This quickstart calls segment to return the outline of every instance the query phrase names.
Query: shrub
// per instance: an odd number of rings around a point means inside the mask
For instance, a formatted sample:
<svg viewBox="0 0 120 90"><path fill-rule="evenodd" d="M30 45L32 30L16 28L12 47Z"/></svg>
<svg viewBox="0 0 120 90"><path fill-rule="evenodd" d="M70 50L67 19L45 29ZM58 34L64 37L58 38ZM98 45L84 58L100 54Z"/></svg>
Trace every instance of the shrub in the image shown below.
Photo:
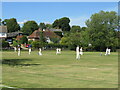
<svg viewBox="0 0 120 90"><path fill-rule="evenodd" d="M32 44L33 40L31 40L27 42L29 43L27 44Z"/></svg>
<svg viewBox="0 0 120 90"><path fill-rule="evenodd" d="M56 33L58 36L63 37L62 32L58 31L53 32Z"/></svg>
<svg viewBox="0 0 120 90"><path fill-rule="evenodd" d="M34 48L38 48L46 46L45 45L45 43L43 42L38 41L34 41L31 43Z"/></svg>
<svg viewBox="0 0 120 90"><path fill-rule="evenodd" d="M16 47L17 47L19 43L17 41L13 41L13 46Z"/></svg>
<svg viewBox="0 0 120 90"><path fill-rule="evenodd" d="M4 48L9 47L9 43L7 41L3 40L2 41L2 48Z"/></svg>
<svg viewBox="0 0 120 90"><path fill-rule="evenodd" d="M60 38L56 37L52 38L51 37L51 41L54 43L58 43L60 40Z"/></svg>
<svg viewBox="0 0 120 90"><path fill-rule="evenodd" d="M20 40L21 45L22 44L25 44L26 43L27 45L28 41L28 40L26 36L23 36Z"/></svg>

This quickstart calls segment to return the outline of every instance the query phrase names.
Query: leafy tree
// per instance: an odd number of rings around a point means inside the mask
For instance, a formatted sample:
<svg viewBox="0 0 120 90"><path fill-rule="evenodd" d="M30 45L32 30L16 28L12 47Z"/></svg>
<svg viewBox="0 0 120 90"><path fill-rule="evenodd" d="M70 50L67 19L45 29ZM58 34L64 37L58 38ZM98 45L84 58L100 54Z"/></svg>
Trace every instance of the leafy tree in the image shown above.
<svg viewBox="0 0 120 90"><path fill-rule="evenodd" d="M2 19L0 17L0 27L2 24Z"/></svg>
<svg viewBox="0 0 120 90"><path fill-rule="evenodd" d="M39 26L39 28L43 29L41 30L46 29L46 25L44 23L40 23Z"/></svg>
<svg viewBox="0 0 120 90"><path fill-rule="evenodd" d="M52 25L53 28L59 28L60 24L59 26L59 20L57 18Z"/></svg>
<svg viewBox="0 0 120 90"><path fill-rule="evenodd" d="M46 24L46 28L51 29L52 27L52 25L50 24Z"/></svg>
<svg viewBox="0 0 120 90"><path fill-rule="evenodd" d="M28 44L30 44L34 41L32 40L30 40L29 39Z"/></svg>
<svg viewBox="0 0 120 90"><path fill-rule="evenodd" d="M39 48L40 44L38 41L34 41L33 40L32 45L34 48Z"/></svg>
<svg viewBox="0 0 120 90"><path fill-rule="evenodd" d="M63 32L59 31L55 31L53 32L57 34L55 35L59 35L57 36L63 37Z"/></svg>
<svg viewBox="0 0 120 90"><path fill-rule="evenodd" d="M68 45L68 46L71 50L75 50L75 49L77 45L82 46L83 46L83 43L85 42L83 42L81 33L77 32L73 33L69 33L69 35L64 35L64 38L63 36L60 42L62 45Z"/></svg>
<svg viewBox="0 0 120 90"><path fill-rule="evenodd" d="M40 31L40 42L45 42L46 41L44 35L43 36L43 31Z"/></svg>
<svg viewBox="0 0 120 90"><path fill-rule="evenodd" d="M9 43L7 41L3 40L2 41L2 48L9 47Z"/></svg>
<svg viewBox="0 0 120 90"><path fill-rule="evenodd" d="M14 32L20 30L20 28L19 24L18 24L16 19L14 18L10 18L12 19L5 19L2 23L7 26L8 33L9 32Z"/></svg>
<svg viewBox="0 0 120 90"><path fill-rule="evenodd" d="M65 45L69 45L68 40L69 42L69 38L67 37L62 37L60 43L60 44Z"/></svg>
<svg viewBox="0 0 120 90"><path fill-rule="evenodd" d="M69 45L68 45L70 49L75 49L77 45L82 46L82 42L83 43L81 39L81 33L71 33L69 37Z"/></svg>
<svg viewBox="0 0 120 90"><path fill-rule="evenodd" d="M60 40L60 38L58 37L52 37L51 40L53 43L58 43Z"/></svg>
<svg viewBox="0 0 120 90"><path fill-rule="evenodd" d="M37 41L33 41L32 44L33 47L36 48L40 48L41 46L41 48L45 46L45 43L43 42Z"/></svg>
<svg viewBox="0 0 120 90"><path fill-rule="evenodd" d="M13 42L13 46L16 47L18 46L18 42L14 40Z"/></svg>
<svg viewBox="0 0 120 90"><path fill-rule="evenodd" d="M26 43L27 45L28 41L28 40L26 36L23 36L20 40L21 45L22 44L25 44Z"/></svg>
<svg viewBox="0 0 120 90"><path fill-rule="evenodd" d="M83 27L82 26L81 31L83 31L87 30L87 27Z"/></svg>
<svg viewBox="0 0 120 90"><path fill-rule="evenodd" d="M64 31L70 31L70 27L69 22L70 24L70 19L66 17L64 17L60 19L56 19L53 24L52 23L53 28L59 28L63 30Z"/></svg>
<svg viewBox="0 0 120 90"><path fill-rule="evenodd" d="M81 36L80 39L81 37L82 46L87 47L89 43L89 35L88 31L82 31L80 32Z"/></svg>
<svg viewBox="0 0 120 90"><path fill-rule="evenodd" d="M33 32L39 28L37 23L34 21L28 21L26 22L25 22L22 28L22 32L27 35L29 35L33 33Z"/></svg>
<svg viewBox="0 0 120 90"><path fill-rule="evenodd" d="M80 32L81 30L80 26L74 26L76 25L72 26L71 30L69 31L74 32Z"/></svg>
<svg viewBox="0 0 120 90"><path fill-rule="evenodd" d="M117 38L116 40L116 35L115 31L116 32L115 30L117 29L117 13L113 11L109 12L100 11L99 13L96 13L91 16L89 20L86 21L86 24L88 28L87 31L88 29L90 39L90 43L94 46L96 50L105 50L106 47L111 47L109 48L116 47L117 43L116 42Z"/></svg>

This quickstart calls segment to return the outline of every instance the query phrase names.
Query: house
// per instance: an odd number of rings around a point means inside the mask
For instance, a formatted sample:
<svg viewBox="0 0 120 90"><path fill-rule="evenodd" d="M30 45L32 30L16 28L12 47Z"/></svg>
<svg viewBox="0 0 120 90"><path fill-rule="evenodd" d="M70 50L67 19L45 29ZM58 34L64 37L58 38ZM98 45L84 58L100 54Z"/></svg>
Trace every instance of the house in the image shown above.
<svg viewBox="0 0 120 90"><path fill-rule="evenodd" d="M60 36L59 36L55 33L54 32L49 30L50 29L47 29L43 31L41 29L37 29L39 30L35 30L29 37L28 35L28 41L33 40L33 41L37 41L40 40L40 31L44 32L43 33L44 38L45 36L46 42L50 43L52 41L49 39L54 38L60 38Z"/></svg>
<svg viewBox="0 0 120 90"><path fill-rule="evenodd" d="M39 40L40 38L40 33L41 29L37 29L39 30L35 30L29 37L28 35L28 41L32 40L35 41Z"/></svg>
<svg viewBox="0 0 120 90"><path fill-rule="evenodd" d="M0 26L0 39L6 39L7 37L7 27L5 26Z"/></svg>
<svg viewBox="0 0 120 90"><path fill-rule="evenodd" d="M52 31L48 29L44 30L46 31L43 31L44 36L46 37L50 37L51 38L56 36L59 37L57 34Z"/></svg>
<svg viewBox="0 0 120 90"><path fill-rule="evenodd" d="M22 35L23 33L19 31L17 31L15 32L7 33L7 37L13 37L14 38L18 35Z"/></svg>
<svg viewBox="0 0 120 90"><path fill-rule="evenodd" d="M13 41L13 38L16 38L16 36L21 36L23 33L19 31L8 33L7 26L0 26L0 39L3 39L9 42L10 45Z"/></svg>
<svg viewBox="0 0 120 90"><path fill-rule="evenodd" d="M63 29L56 29L52 28L48 30L52 31L58 35L62 37L64 34L62 30Z"/></svg>
<svg viewBox="0 0 120 90"><path fill-rule="evenodd" d="M62 32L62 29L56 29L52 28L48 30L51 30L49 31L58 32Z"/></svg>
<svg viewBox="0 0 120 90"><path fill-rule="evenodd" d="M43 30L43 34L46 39L46 42L50 43L52 38L61 38L61 37L57 35L57 34L52 31L48 29L47 28L44 32Z"/></svg>
<svg viewBox="0 0 120 90"><path fill-rule="evenodd" d="M20 41L20 39L24 36L22 35L17 35L16 40Z"/></svg>
<svg viewBox="0 0 120 90"><path fill-rule="evenodd" d="M24 34L22 32L18 31L15 32L7 33L7 36L6 41L7 41L11 44L13 42L13 38L16 38L18 36L22 36Z"/></svg>

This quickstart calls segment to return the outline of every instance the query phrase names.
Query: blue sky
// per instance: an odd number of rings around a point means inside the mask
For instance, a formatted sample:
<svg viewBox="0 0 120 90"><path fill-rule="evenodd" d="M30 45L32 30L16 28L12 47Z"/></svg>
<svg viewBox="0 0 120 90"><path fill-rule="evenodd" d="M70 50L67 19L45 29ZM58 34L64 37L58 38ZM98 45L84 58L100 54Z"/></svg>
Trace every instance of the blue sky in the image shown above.
<svg viewBox="0 0 120 90"><path fill-rule="evenodd" d="M88 18L89 19L92 14L97 13L101 10L108 11L116 11L117 13L118 6L117 8L118 4L117 2L3 2L2 5L2 19L16 18L20 25L21 23L21 25L25 22L29 20L34 20L39 24L41 22L49 23L53 23L54 21L55 20L63 17L67 17L70 18L71 22L70 23L71 27L73 25L80 25L81 27L85 26L85 22Z"/></svg>

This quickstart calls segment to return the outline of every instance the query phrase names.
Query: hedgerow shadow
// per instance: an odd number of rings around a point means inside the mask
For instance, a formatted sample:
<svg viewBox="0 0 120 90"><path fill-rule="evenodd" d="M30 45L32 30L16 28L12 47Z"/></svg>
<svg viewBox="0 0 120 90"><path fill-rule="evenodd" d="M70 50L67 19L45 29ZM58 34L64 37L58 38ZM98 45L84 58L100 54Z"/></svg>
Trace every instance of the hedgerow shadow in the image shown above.
<svg viewBox="0 0 120 90"><path fill-rule="evenodd" d="M29 61L33 61L30 59L3 59L2 61L2 65L3 64L11 66L29 66L40 65L42 64L36 64L24 63L22 62Z"/></svg>

